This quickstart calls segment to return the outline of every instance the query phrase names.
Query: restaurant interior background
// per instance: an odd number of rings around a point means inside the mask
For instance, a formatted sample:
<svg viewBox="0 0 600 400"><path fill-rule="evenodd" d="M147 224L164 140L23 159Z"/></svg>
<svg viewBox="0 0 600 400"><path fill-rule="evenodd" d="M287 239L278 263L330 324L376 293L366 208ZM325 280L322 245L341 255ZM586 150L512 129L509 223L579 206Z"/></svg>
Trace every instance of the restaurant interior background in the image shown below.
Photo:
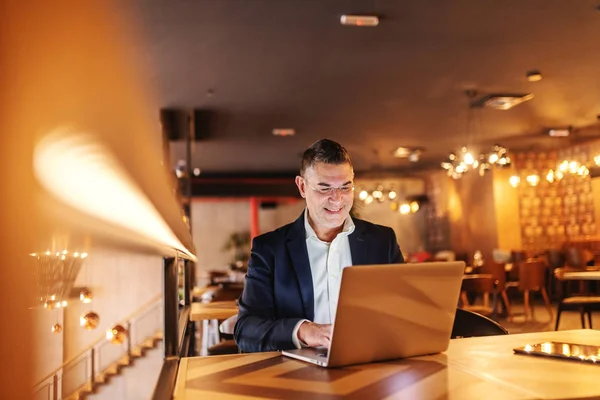
<svg viewBox="0 0 600 400"><path fill-rule="evenodd" d="M33 292L40 279L24 274L20 265L35 270L37 253L86 252L87 256L70 285L94 293L91 305L71 296L66 307L38 307L26 315L14 310L14 321L22 321L23 331L2 331L2 343L35 343L31 346L7 346L7 354L22 362L0 375L6 379L25 379L28 388L103 338L105 331L161 299L163 251L142 230L77 205L94 199L77 195L102 183L90 168L73 177L81 186L61 186L35 167L37 146L58 127L70 126L61 133L89 133L95 141L86 143L111 162L153 206L182 246L197 256L197 284L205 284L210 270L228 270L237 255L227 243L235 233L245 237L256 227L263 233L295 219L304 208L293 183L303 149L323 136L343 143L352 157L356 174L356 216L393 227L404 255L451 250L471 261L476 250L491 260L494 249L523 250L532 255L573 242L598 252L600 200L600 53L595 51L600 35L599 2L549 0L481 2L471 0L406 2L354 0L342 1L174 1L45 4L9 5L0 14L3 58L2 130L13 134L3 138L3 170L6 192L19 192L19 199L4 199L5 231L15 241L2 244L15 261L7 266L0 300L6 305ZM381 16L379 26L363 27L340 25L340 15L359 12ZM79 320L92 311L101 317L90 330L81 328ZM191 219L181 218L188 194ZM113 188L99 197L106 201L119 192ZM189 182L189 193L175 193ZM134 206L118 216L134 215Z"/></svg>

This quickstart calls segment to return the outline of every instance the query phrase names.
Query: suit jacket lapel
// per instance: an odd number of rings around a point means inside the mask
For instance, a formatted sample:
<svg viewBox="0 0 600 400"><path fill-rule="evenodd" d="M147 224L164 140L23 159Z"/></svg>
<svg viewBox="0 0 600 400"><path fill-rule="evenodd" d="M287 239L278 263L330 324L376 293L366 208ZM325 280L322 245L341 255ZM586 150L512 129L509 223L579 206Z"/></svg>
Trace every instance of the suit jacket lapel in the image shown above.
<svg viewBox="0 0 600 400"><path fill-rule="evenodd" d="M314 318L314 293L312 276L306 243L304 224L304 214L302 214L294 223L288 234L287 247L292 264L296 273L299 284L304 312L308 319L312 321Z"/></svg>
<svg viewBox="0 0 600 400"><path fill-rule="evenodd" d="M352 265L364 265L369 264L368 249L368 242L367 244L368 237L364 233L364 227L361 220L354 220L355 225L355 229L353 233L348 236L352 260Z"/></svg>

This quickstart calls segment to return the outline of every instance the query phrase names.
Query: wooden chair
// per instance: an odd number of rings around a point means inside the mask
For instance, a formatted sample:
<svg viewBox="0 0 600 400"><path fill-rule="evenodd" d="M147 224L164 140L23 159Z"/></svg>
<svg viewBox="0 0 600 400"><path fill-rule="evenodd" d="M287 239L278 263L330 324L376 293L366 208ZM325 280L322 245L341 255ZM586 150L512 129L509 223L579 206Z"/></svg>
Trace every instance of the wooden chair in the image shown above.
<svg viewBox="0 0 600 400"><path fill-rule="evenodd" d="M555 326L555 331L558 330L561 313L564 311L577 311L580 313L581 325L585 330L585 314L587 314L589 328L592 329L592 317L591 315L592 311L600 311L600 296L595 296L579 295L571 296L565 295L560 301L558 306L556 323ZM565 287L568 281L564 279L564 274L569 268L559 268L553 271L559 283L560 281ZM562 293L567 293L566 289L564 289Z"/></svg>
<svg viewBox="0 0 600 400"><path fill-rule="evenodd" d="M519 274L521 265L527 261L527 255L525 251L517 250L513 250L511 253L512 268L508 275L507 280L510 286L518 286Z"/></svg>
<svg viewBox="0 0 600 400"><path fill-rule="evenodd" d="M554 272L557 268L561 268L565 266L566 258L565 253L559 249L550 249L545 252L548 267L547 272L547 288L550 299L560 298L563 295L560 292L562 288L558 284Z"/></svg>
<svg viewBox="0 0 600 400"><path fill-rule="evenodd" d="M524 293L524 304L526 319L529 315L533 316L533 310L530 306L530 292L537 291L541 292L547 310L552 320L553 316L553 313L549 298L545 287L547 266L544 260L540 259L535 260L529 260L521 264L519 274L519 290Z"/></svg>
<svg viewBox="0 0 600 400"><path fill-rule="evenodd" d="M208 348L207 353L209 355L239 354L239 349L234 339L234 328L238 318L237 314L223 321L219 326L219 331L221 335L221 341L217 344Z"/></svg>
<svg viewBox="0 0 600 400"><path fill-rule="evenodd" d="M236 315L223 321L219 321L218 334L218 342L212 346L208 347L207 352L208 355L213 355L236 354L239 352L237 345L233 339L233 328L237 319L237 315ZM232 284L220 284L218 290L213 291L211 301L224 301L237 300L240 296L243 290L243 284Z"/></svg>
<svg viewBox="0 0 600 400"><path fill-rule="evenodd" d="M589 251L575 247L569 247L565 249L566 260L565 265L571 268L580 269L585 269L587 262L591 259L593 259L593 255Z"/></svg>
<svg viewBox="0 0 600 400"><path fill-rule="evenodd" d="M493 276L496 282L496 289L500 294L507 314L509 318L512 318L511 306L508 297L506 289L506 268L505 270L506 263L500 263L492 261L485 261L483 266L480 269L481 273L485 274L489 274Z"/></svg>
<svg viewBox="0 0 600 400"><path fill-rule="evenodd" d="M496 280L492 274L472 274L470 275L465 275L462 282L460 300L461 298L461 308L466 310L471 311L488 316L495 317L497 306L497 295ZM483 295L483 305L470 304L470 302L467 294ZM491 292L492 296L492 303L490 306L489 296Z"/></svg>

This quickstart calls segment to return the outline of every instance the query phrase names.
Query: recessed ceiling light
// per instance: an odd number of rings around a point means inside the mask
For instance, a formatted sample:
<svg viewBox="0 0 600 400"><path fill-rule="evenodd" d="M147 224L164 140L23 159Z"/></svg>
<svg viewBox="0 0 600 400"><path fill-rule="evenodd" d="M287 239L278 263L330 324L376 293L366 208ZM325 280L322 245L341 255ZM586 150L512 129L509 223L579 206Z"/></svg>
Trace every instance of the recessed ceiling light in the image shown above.
<svg viewBox="0 0 600 400"><path fill-rule="evenodd" d="M342 15L340 19L340 24L348 26L371 27L376 27L379 23L379 19L377 16L361 15Z"/></svg>
<svg viewBox="0 0 600 400"><path fill-rule="evenodd" d="M527 71L526 77L529 82L536 82L542 80L542 75L540 71L537 70Z"/></svg>
<svg viewBox="0 0 600 400"><path fill-rule="evenodd" d="M401 158L405 158L409 157L411 153L411 149L406 147L399 147L393 152L394 157Z"/></svg>
<svg viewBox="0 0 600 400"><path fill-rule="evenodd" d="M420 159L421 151L416 149L408 156L408 160L411 162L418 162Z"/></svg>
<svg viewBox="0 0 600 400"><path fill-rule="evenodd" d="M287 128L283 129L274 129L272 130L272 134L276 136L283 136L283 137L287 136L291 136L295 135L295 130L290 128Z"/></svg>
<svg viewBox="0 0 600 400"><path fill-rule="evenodd" d="M565 127L567 128L556 128L548 129L547 134L551 137L568 137L570 134L570 127Z"/></svg>
<svg viewBox="0 0 600 400"><path fill-rule="evenodd" d="M479 99L475 100L471 103L471 107L476 108L491 108L501 110L509 110L517 105L529 100L535 96L531 93L527 94L490 94Z"/></svg>
<svg viewBox="0 0 600 400"><path fill-rule="evenodd" d="M414 162L418 162L423 151L423 149L421 148L398 147L393 153L394 157L399 158L407 158L409 161Z"/></svg>

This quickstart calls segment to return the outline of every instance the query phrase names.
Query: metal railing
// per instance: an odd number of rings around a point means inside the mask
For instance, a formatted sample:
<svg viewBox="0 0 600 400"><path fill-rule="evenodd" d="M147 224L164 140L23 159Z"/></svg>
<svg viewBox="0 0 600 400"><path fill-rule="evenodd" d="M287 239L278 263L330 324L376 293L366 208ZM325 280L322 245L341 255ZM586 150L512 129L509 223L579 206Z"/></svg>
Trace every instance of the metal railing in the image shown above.
<svg viewBox="0 0 600 400"><path fill-rule="evenodd" d="M108 368L119 368L119 361L129 362L132 358L132 350L137 346L141 346L147 341L156 337L162 330L163 303L161 297L159 296L149 301L131 315L123 320L122 324L127 330L125 341L119 345L112 344L103 336L72 359L64 363L37 383L34 387L33 400L58 400L67 399L82 390L86 389L93 390L95 384L104 378L104 374L109 372Z"/></svg>

